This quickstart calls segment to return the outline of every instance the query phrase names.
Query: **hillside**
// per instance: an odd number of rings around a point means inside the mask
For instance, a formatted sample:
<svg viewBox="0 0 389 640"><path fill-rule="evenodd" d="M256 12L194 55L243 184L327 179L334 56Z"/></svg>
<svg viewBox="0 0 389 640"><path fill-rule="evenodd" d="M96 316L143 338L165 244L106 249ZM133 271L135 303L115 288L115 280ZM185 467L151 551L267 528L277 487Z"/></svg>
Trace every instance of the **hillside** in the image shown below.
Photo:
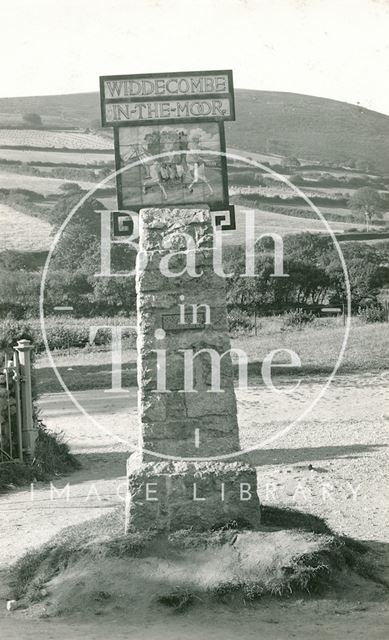
<svg viewBox="0 0 389 640"><path fill-rule="evenodd" d="M238 91L237 96L237 123L227 123L226 131L229 145L255 151L259 150L284 155L292 155L309 160L319 160L323 162L342 162L350 158L354 160L363 159L373 164L378 171L389 172L389 116L385 115L342 102L309 96L287 93L248 91Z"/></svg>
<svg viewBox="0 0 389 640"><path fill-rule="evenodd" d="M237 122L226 123L227 139L229 146L253 151L295 156L309 160L319 160L323 162L341 162L349 159L370 161L379 172L389 172L389 116L352 105L328 99L289 93L243 90L236 90L236 102ZM30 112L38 112L47 126L78 127L96 126L100 116L99 93L93 93L0 99L0 126L22 125L22 114Z"/></svg>

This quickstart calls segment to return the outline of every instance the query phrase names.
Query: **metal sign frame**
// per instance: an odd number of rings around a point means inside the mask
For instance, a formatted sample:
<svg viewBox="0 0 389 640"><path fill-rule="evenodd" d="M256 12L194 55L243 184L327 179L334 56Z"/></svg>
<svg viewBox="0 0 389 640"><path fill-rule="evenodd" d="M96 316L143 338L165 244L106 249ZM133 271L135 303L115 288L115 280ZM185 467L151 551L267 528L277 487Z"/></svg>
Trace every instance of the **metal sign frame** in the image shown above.
<svg viewBox="0 0 389 640"><path fill-rule="evenodd" d="M129 237L133 234L134 227L130 210L117 210L112 212L112 224L113 222L112 232L114 238ZM232 230L236 230L235 209L235 205L230 205L225 210L221 211L213 212L215 227L220 229L223 231ZM121 221L125 220L125 226L121 225Z"/></svg>

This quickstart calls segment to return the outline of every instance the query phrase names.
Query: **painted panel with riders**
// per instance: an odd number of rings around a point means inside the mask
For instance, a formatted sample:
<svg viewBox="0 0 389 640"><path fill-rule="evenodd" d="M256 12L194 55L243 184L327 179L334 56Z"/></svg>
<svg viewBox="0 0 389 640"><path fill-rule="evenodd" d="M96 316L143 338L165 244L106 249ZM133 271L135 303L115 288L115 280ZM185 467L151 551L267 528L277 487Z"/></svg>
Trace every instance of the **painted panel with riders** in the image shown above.
<svg viewBox="0 0 389 640"><path fill-rule="evenodd" d="M225 186L223 179L223 158L218 153L223 150L218 123L212 123L145 126L118 129L119 147L119 168L130 167L120 175L121 205L125 207L162 203L220 202L226 199Z"/></svg>

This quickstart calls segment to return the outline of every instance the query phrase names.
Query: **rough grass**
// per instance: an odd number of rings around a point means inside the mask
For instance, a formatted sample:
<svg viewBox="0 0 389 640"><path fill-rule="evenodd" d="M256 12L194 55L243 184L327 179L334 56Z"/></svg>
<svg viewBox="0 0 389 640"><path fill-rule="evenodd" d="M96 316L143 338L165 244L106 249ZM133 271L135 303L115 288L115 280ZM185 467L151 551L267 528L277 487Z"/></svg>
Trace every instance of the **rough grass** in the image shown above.
<svg viewBox="0 0 389 640"><path fill-rule="evenodd" d="M89 522L67 528L40 548L28 552L10 569L8 579L10 595L26 607L39 603L47 615L70 613L79 606L103 612L111 600L116 602L115 608L136 606L136 599L140 598L149 605L158 604L181 614L191 606L205 602L249 602L265 596L283 597L292 594L321 592L345 572L354 571L365 576L372 572L366 547L347 538L335 536L319 518L290 510L264 507L263 512L263 524L258 532L243 530L232 523L221 529L199 533L189 530L166 534L153 531L123 533L123 516L122 509Z"/></svg>
<svg viewBox="0 0 389 640"><path fill-rule="evenodd" d="M278 375L307 376L329 374L335 365L344 337L344 328L341 319L320 319L302 329L282 330L282 318L260 318L257 337L244 332L235 334L232 339L232 347L243 349L247 353L249 364L249 382L254 385L261 381L261 366L263 359L270 351L283 348L293 349L301 359L301 367L273 369L272 378ZM76 390L111 388L112 376L112 355L109 347L104 347L84 350L72 350L70 354L65 351L54 352L53 357L60 373L69 389ZM362 324L357 318L353 318L353 324L344 356L338 373L359 373L365 371L386 371L388 359L387 339L388 323ZM47 393L63 391L45 355L37 357L36 377L38 393ZM136 385L136 353L133 348L133 342L124 340L122 360L122 383L124 388ZM237 365L235 371L237 377L238 371Z"/></svg>
<svg viewBox="0 0 389 640"><path fill-rule="evenodd" d="M238 335L232 341L232 345L243 349L246 353L251 364L250 371L250 378L260 376L260 366L264 356L273 350L285 348L294 350L300 358L302 366L298 369L289 368L274 370L271 375L296 375L296 371L301 375L327 374L332 370L338 357L345 333L341 319L319 319L312 324L299 329L282 330L282 317L261 319L262 324L257 336L249 335ZM379 371L386 370L388 354L385 346L387 342L386 336L388 329L388 323L363 324L358 318L352 318L352 325L343 359L338 373L348 373L368 371Z"/></svg>
<svg viewBox="0 0 389 640"><path fill-rule="evenodd" d="M143 550L151 535L134 533L124 537L123 532L124 526L123 515L118 510L91 521L65 528L50 541L39 548L29 551L17 561L10 570L9 577L9 584L13 595L16 599L25 598L27 602L35 602L39 597L39 589L54 576L67 568L69 564L85 556L95 558L102 555L121 557L135 556Z"/></svg>
<svg viewBox="0 0 389 640"><path fill-rule="evenodd" d="M181 613L185 612L186 610L194 604L195 598L201 601L199 597L194 595L191 591L187 589L183 589L178 587L168 594L164 594L157 597L158 602L168 607L173 608L176 612Z"/></svg>
<svg viewBox="0 0 389 640"><path fill-rule="evenodd" d="M43 423L39 423L38 436L36 442L35 453L35 457L32 464L38 477L51 477L55 475L60 475L68 473L80 467L78 460L70 453L68 444L65 442L63 434L55 434L48 429Z"/></svg>
<svg viewBox="0 0 389 640"><path fill-rule="evenodd" d="M43 423L39 423L38 432L36 443L35 456L33 460L24 462L8 462L0 464L0 492L16 486L21 486L36 480L46 480L54 476L66 474L79 468L79 463L75 457L71 454L68 446L64 440L62 435L51 433Z"/></svg>

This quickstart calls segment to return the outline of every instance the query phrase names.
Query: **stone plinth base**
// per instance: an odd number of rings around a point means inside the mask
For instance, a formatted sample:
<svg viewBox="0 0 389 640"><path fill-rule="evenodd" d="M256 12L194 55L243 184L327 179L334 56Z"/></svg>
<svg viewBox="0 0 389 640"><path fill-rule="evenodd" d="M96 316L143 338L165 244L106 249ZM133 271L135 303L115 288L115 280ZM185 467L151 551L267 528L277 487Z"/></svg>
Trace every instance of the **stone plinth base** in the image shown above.
<svg viewBox="0 0 389 640"><path fill-rule="evenodd" d="M192 528L196 530L204 530L222 526L231 521L236 521L240 526L255 528L260 523L260 508L257 493L257 484L256 471L248 465L240 462L201 462L167 461L142 462L136 453L129 458L127 471L128 479L128 493L126 509L126 530L145 530L154 529L169 531Z"/></svg>

